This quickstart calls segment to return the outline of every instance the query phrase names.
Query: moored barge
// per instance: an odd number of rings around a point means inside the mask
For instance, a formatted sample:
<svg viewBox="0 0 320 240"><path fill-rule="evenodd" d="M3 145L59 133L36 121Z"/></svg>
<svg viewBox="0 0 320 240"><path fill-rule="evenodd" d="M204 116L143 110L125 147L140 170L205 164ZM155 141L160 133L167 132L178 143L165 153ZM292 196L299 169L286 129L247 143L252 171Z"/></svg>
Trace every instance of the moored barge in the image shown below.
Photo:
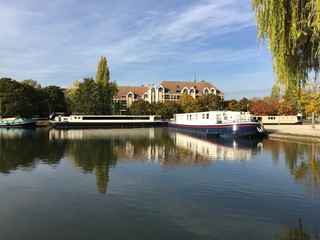
<svg viewBox="0 0 320 240"><path fill-rule="evenodd" d="M188 132L201 133L207 136L224 137L255 137L257 136L262 137L266 135L266 132L261 122L258 122L252 119L250 112L223 111L206 111L208 112L185 113L179 114L175 114L168 124L169 127L178 129L184 131Z"/></svg>
<svg viewBox="0 0 320 240"><path fill-rule="evenodd" d="M50 126L54 128L65 128L63 129L72 128L132 128L155 127L163 127L167 126L167 122L161 120L159 116L153 115L72 115L68 116L57 116L50 120Z"/></svg>

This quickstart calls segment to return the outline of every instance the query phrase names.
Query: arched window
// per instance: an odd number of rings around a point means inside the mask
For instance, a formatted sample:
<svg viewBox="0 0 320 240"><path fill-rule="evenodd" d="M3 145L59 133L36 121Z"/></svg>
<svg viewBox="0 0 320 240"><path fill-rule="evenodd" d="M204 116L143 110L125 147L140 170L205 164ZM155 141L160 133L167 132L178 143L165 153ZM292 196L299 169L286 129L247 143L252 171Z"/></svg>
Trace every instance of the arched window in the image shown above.
<svg viewBox="0 0 320 240"><path fill-rule="evenodd" d="M194 99L195 97L195 90L196 89L192 88L190 90L190 94Z"/></svg>
<svg viewBox="0 0 320 240"><path fill-rule="evenodd" d="M188 94L189 92L187 88L184 88L182 91L182 93L184 93Z"/></svg>
<svg viewBox="0 0 320 240"><path fill-rule="evenodd" d="M158 88L158 101L162 102L164 99L164 89L162 86Z"/></svg>
<svg viewBox="0 0 320 240"><path fill-rule="evenodd" d="M134 100L134 94L133 93L129 93L127 96L127 107L130 107L132 104Z"/></svg>
<svg viewBox="0 0 320 240"><path fill-rule="evenodd" d="M151 103L155 102L156 99L154 98L156 97L155 94L155 89L154 86L151 90Z"/></svg>

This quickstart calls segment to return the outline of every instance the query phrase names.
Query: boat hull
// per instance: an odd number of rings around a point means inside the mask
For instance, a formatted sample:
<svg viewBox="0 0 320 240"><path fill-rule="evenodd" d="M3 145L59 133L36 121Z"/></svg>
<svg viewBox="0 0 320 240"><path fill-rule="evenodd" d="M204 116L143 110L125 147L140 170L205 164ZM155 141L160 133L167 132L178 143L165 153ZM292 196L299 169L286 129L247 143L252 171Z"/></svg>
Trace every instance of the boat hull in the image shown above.
<svg viewBox="0 0 320 240"><path fill-rule="evenodd" d="M169 127L188 132L199 133L203 134L207 136L226 137L262 137L266 135L262 125L257 122L235 123L222 124L210 125L187 125L172 123L169 122L168 125Z"/></svg>
<svg viewBox="0 0 320 240"><path fill-rule="evenodd" d="M32 120L24 120L22 121L0 121L0 128L35 128L36 126L36 122Z"/></svg>

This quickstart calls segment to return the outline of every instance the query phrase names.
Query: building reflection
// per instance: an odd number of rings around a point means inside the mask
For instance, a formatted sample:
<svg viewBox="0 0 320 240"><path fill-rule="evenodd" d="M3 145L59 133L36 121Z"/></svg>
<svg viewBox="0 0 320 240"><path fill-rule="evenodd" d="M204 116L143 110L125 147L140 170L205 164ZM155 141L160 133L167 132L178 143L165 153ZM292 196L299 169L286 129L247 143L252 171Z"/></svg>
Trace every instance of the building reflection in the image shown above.
<svg viewBox="0 0 320 240"><path fill-rule="evenodd" d="M146 128L144 129L93 129L73 130L39 129L35 130L21 129L0 129L0 173L8 174L17 169L29 170L34 168L39 162L49 164L59 164L62 158L68 160L77 170L96 175L96 183L98 191L102 194L106 193L109 179L109 172L119 161L143 161L168 167L185 165L198 166L208 166L217 161L250 161L258 152L264 151L269 152L275 166L282 160L295 181L304 183L310 195L320 195L320 145L316 144L296 142L280 141L265 139L242 139L204 138L175 131L164 128Z"/></svg>
<svg viewBox="0 0 320 240"><path fill-rule="evenodd" d="M98 190L101 194L106 194L109 178L109 170L116 165L117 161L135 161L139 160L146 161L157 162L163 157L161 152L162 144L165 140L164 136L166 132L166 129L154 128L138 129L134 128L132 129L89 129L77 130L73 129L67 130L61 130L51 129L49 133L49 141L51 142L62 141L66 143L65 154L75 168L82 169L86 173L94 173L96 176L96 182Z"/></svg>
<svg viewBox="0 0 320 240"><path fill-rule="evenodd" d="M51 130L49 137L51 141L59 139L64 140L82 141L102 139L112 141L112 154L117 156L116 161L147 161L152 163L156 163L167 166L184 164L193 165L207 165L216 160L231 160L242 161L249 160L259 151L263 148L263 139L226 139L220 138L210 139L192 135L189 135L171 130L155 128L147 128L145 129L124 129L92 130ZM94 147L96 150L99 145L98 141Z"/></svg>

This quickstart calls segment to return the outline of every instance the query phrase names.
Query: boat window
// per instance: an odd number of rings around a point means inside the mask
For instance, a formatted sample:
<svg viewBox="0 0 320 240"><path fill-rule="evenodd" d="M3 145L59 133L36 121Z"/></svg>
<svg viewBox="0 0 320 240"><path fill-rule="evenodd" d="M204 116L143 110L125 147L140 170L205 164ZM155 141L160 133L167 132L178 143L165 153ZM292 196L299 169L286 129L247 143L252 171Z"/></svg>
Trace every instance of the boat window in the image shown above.
<svg viewBox="0 0 320 240"><path fill-rule="evenodd" d="M110 116L102 116L96 115L98 116L85 116L84 115L83 120L149 120L150 118L150 116L133 116L135 115L129 116Z"/></svg>
<svg viewBox="0 0 320 240"><path fill-rule="evenodd" d="M206 114L206 118L209 119L209 114Z"/></svg>

